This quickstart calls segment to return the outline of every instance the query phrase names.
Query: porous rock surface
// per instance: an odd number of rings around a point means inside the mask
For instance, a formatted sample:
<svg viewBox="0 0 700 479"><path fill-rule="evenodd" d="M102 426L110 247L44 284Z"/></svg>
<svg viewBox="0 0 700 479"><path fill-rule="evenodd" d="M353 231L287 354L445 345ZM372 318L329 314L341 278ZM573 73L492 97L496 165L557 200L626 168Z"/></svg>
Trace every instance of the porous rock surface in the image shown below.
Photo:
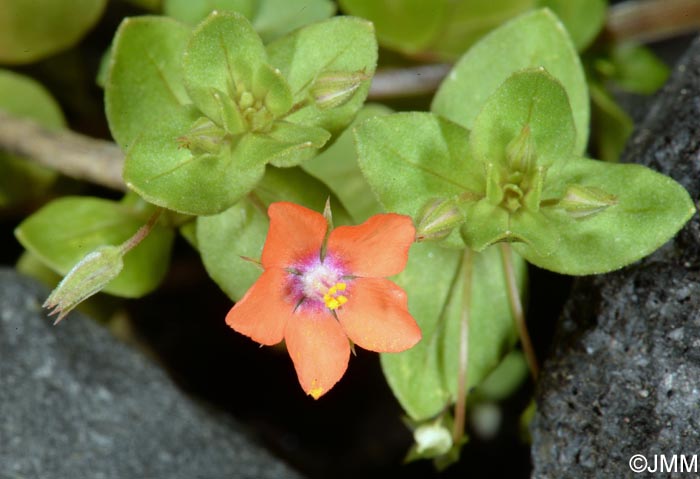
<svg viewBox="0 0 700 479"><path fill-rule="evenodd" d="M697 213L676 238L648 258L622 270L605 275L578 279L560 321L553 348L544 364L537 392L537 414L531 426L533 479L655 477L700 477L700 465L693 471L693 455L700 455L700 222ZM640 163L670 176L682 184L696 201L700 196L700 41L699 37L675 67L669 81L652 102L648 112L628 143L622 161ZM630 458L639 454L645 456L632 464L644 471L636 475L630 467Z"/></svg>

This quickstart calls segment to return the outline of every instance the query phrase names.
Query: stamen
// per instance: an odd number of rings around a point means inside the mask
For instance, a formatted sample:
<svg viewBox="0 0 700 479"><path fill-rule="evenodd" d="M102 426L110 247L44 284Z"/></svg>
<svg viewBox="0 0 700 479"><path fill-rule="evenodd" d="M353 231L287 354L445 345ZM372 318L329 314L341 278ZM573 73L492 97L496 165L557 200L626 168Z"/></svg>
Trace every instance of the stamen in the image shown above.
<svg viewBox="0 0 700 479"><path fill-rule="evenodd" d="M323 298L325 305L331 310L335 310L346 303L347 303L348 299L345 295L338 295L338 291L345 291L347 286L346 283L338 282L328 289Z"/></svg>

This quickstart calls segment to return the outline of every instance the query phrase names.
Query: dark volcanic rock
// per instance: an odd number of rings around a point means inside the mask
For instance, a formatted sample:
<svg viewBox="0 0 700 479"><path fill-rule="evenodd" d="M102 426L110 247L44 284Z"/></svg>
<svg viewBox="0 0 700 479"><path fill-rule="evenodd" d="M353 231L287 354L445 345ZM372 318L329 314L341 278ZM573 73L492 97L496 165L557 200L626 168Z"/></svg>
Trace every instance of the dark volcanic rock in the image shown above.
<svg viewBox="0 0 700 479"><path fill-rule="evenodd" d="M608 275L578 279L561 320L551 356L545 363L538 389L538 411L532 425L534 478L611 478L634 477L628 461L636 454L644 455L649 468L662 468L662 458L672 466L675 454L677 473L669 474L658 469L654 477L699 477L696 473L680 472L682 465L692 464L693 455L700 451L700 221L696 214L678 236L653 255L630 267ZM696 200L700 195L700 39L697 39L676 67L670 80L653 102L647 116L628 143L622 161L641 163L669 175L684 185ZM648 471L639 477L653 477Z"/></svg>
<svg viewBox="0 0 700 479"><path fill-rule="evenodd" d="M238 425L227 417L208 411L193 403L175 387L161 370L140 354L113 338L111 334L92 321L75 314L54 328L39 305L48 294L44 288L10 270L0 270L0 478L80 479L84 478L149 479L295 478L299 475L254 444Z"/></svg>

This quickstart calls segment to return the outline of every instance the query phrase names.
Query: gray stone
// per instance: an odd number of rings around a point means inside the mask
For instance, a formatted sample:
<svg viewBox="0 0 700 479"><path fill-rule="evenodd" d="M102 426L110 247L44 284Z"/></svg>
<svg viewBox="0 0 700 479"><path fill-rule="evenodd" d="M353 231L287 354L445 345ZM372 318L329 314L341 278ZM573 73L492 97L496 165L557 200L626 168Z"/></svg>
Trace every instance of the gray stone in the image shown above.
<svg viewBox="0 0 700 479"><path fill-rule="evenodd" d="M6 269L0 269L0 478L81 479L142 479L298 478L298 474L253 442L242 427L226 416L207 410L193 402L175 387L166 374L142 355L114 338L109 332L88 318L74 313L55 328L40 306L48 293L45 288Z"/></svg>
<svg viewBox="0 0 700 479"><path fill-rule="evenodd" d="M611 274L577 280L558 327L553 350L544 365L537 393L538 410L531 428L532 438L533 477L537 479L651 477L699 477L700 465L694 473L681 472L682 466L693 465L693 455L700 453L700 221L696 214L677 237L653 255L634 265ZM700 195L700 37L694 43L675 68L670 80L653 102L645 119L633 135L623 155L623 161L640 163L669 175L684 185L696 200ZM647 472L637 476L630 470L629 461L636 454L644 455L649 468L657 468L656 475ZM661 472L664 462L672 466L675 457L677 472Z"/></svg>

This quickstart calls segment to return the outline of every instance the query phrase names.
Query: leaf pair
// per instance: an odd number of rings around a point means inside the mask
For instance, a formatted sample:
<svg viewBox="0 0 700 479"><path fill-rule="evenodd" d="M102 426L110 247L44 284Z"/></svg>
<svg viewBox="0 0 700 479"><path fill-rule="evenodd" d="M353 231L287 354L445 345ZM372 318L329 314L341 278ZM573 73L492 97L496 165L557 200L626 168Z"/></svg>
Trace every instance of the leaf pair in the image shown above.
<svg viewBox="0 0 700 479"><path fill-rule="evenodd" d="M106 85L106 107L111 130L116 140L127 152L124 177L129 187L151 203L184 213L198 215L215 214L228 208L250 191L262 177L267 164L283 167L293 166L315 155L333 134L347 125L364 101L376 63L376 46L371 25L358 19L337 18L306 27L265 46L248 21L242 15L213 13L194 30L167 18L148 17L125 20L117 33L109 76ZM333 108L320 108L310 94L319 77L330 72L351 76L359 72L363 75L353 93Z"/></svg>

